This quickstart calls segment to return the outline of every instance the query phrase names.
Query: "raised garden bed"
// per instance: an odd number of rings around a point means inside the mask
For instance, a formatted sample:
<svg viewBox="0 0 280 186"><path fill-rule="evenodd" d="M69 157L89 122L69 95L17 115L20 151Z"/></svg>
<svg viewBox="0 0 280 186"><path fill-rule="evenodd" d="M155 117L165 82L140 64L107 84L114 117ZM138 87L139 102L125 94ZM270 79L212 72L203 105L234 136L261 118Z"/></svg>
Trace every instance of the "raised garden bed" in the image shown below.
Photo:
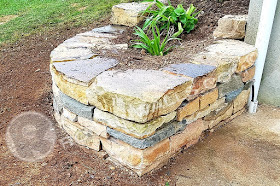
<svg viewBox="0 0 280 186"><path fill-rule="evenodd" d="M184 146L188 147L198 142L203 135L205 131L212 131L244 112L250 91L250 83L254 74L254 63L258 54L254 47L237 40L220 40L206 47L203 52L184 57L171 52L167 57L157 57L158 61L162 60L162 64L152 69L147 69L148 66L134 65L131 69L122 63L122 54L130 60L145 61L151 61L144 64L152 64L153 58L144 53L142 57L137 56L137 52L133 54L134 49L128 49L128 43L123 43L124 34L128 33L126 26L109 25L101 28L96 28L91 31L79 34L67 40L51 52L51 62L50 66L53 82L54 103L55 117L61 127L78 143L97 151L103 150L107 152L111 159L135 171L138 175L142 175L154 169L163 165ZM130 26L138 23L140 19L134 17L140 15L138 10L122 11L118 10L123 16L113 17L113 22ZM225 30L225 32L239 32L241 28L232 26L232 30ZM134 7L135 4L115 6L112 11L118 7ZM225 23L234 25L241 20L237 19ZM220 27L219 34L226 38L225 34L220 34L224 30ZM166 59L173 59L168 63ZM124 16L126 12L130 13ZM117 20L122 18L126 20Z"/></svg>

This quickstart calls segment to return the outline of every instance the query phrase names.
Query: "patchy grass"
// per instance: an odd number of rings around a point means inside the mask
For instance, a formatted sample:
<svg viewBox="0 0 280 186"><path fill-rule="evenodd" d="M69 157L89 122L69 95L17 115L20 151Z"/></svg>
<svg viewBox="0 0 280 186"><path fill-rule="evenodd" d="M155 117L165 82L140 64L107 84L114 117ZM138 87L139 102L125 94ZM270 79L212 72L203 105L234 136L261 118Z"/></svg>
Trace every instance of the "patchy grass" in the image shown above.
<svg viewBox="0 0 280 186"><path fill-rule="evenodd" d="M119 3L123 2L127 2L130 0L0 0L0 18L4 19L6 17L12 17L12 19L7 20L0 25L0 45L4 43L9 43L17 41L21 38L35 33L43 32L60 27L64 27L66 25L70 27L82 26L97 20L105 16L109 15L112 6Z"/></svg>

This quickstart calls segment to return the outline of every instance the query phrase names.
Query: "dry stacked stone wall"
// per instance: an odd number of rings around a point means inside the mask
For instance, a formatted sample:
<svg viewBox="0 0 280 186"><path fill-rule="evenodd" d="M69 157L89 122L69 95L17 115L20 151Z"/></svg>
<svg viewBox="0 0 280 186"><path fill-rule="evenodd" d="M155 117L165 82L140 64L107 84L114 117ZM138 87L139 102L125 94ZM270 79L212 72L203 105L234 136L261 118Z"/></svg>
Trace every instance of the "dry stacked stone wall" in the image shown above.
<svg viewBox="0 0 280 186"><path fill-rule="evenodd" d="M250 84L253 78L255 69L254 64L257 57L257 51L255 47L236 40L220 40L206 48L204 52L194 55L192 60L185 63L173 64L159 70L111 70L120 62L115 59L100 57L99 54L107 50L112 50L116 52L129 48L126 43L113 44L112 40L124 32L125 26L110 25L79 34L65 41L52 51L51 56L50 70L52 75L54 100L53 100L54 114L59 126L65 130L77 143L97 151L103 150L107 152L111 159L131 169L141 175L165 164L168 160L172 156L184 146L188 147L198 142L203 135L204 131L212 131L236 117L245 111L247 102L250 92ZM131 3L113 6L113 20L115 24L120 24L129 26L137 24L142 18L134 18L140 16L139 7L148 5ZM226 29L232 39L237 27L232 26L232 30ZM220 21L227 24L243 21L238 17L234 22L230 16L231 21ZM218 28L219 37L226 38L220 34L224 28ZM239 40L241 34L236 34Z"/></svg>

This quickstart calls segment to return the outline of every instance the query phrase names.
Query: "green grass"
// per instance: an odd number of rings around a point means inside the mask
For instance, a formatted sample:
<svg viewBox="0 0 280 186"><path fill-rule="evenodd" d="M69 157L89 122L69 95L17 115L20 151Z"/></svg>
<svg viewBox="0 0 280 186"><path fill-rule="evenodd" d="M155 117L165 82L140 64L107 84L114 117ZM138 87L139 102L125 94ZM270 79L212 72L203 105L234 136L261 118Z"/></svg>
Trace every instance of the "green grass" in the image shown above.
<svg viewBox="0 0 280 186"><path fill-rule="evenodd" d="M28 35L36 33L45 32L51 29L55 29L67 25L71 27L79 26L83 26L87 24L91 23L101 18L110 14L111 8L114 5L123 2L127 2L130 0L0 0L0 18L9 15L15 15L19 16L4 24L0 24L0 45L4 43L11 43L17 41L21 38Z"/></svg>

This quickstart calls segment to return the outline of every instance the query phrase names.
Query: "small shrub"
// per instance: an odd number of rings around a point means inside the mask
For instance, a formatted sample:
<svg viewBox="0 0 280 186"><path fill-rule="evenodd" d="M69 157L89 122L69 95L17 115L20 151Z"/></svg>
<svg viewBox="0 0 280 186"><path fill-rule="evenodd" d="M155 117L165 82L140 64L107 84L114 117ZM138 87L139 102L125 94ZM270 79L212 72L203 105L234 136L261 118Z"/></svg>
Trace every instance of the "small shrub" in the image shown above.
<svg viewBox="0 0 280 186"><path fill-rule="evenodd" d="M144 24L143 29L149 28L152 24L159 24L160 28L160 30L166 29L169 22L174 25L178 28L178 23L182 23L181 24L185 32L189 33L192 29L193 30L198 21L196 17L199 13L200 12L196 12L196 8L191 4L189 8L186 11L183 7L182 4L177 5L177 8L173 7L170 2L171 1L168 1L168 5L166 5L161 2L157 0L148 0L144 2L152 2L148 7L143 13L144 14L149 14L150 16L151 17L147 18ZM151 6L156 5L157 9L153 10Z"/></svg>

